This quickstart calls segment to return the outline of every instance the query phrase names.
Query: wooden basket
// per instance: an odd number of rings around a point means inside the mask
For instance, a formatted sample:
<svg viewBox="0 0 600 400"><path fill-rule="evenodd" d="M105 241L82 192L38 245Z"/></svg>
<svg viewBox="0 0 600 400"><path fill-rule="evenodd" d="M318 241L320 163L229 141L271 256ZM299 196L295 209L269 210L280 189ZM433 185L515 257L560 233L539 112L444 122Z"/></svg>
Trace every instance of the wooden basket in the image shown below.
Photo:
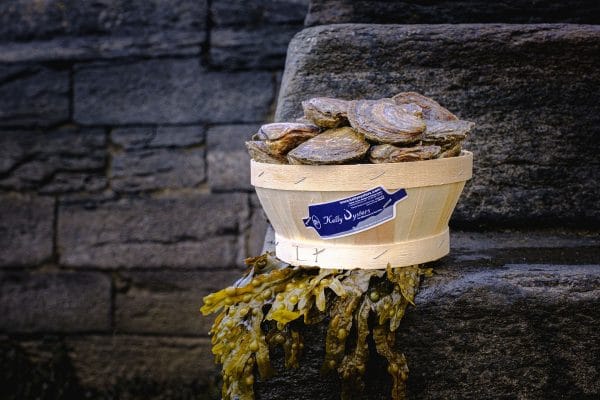
<svg viewBox="0 0 600 400"><path fill-rule="evenodd" d="M458 157L412 162L376 164L334 165L319 166L307 165L282 165L251 162L251 180L266 214L275 230L276 254L278 258L293 265L317 266L323 268L352 269L356 268L367 269L385 268L389 262L395 267L412 265L436 260L449 253L449 237L448 222L466 182L472 175L473 154L464 150ZM307 218L309 205L334 201L356 195L379 186L390 192L405 188L407 197L395 204L395 218L361 232L331 239L322 239L315 229L305 226L303 219Z"/></svg>

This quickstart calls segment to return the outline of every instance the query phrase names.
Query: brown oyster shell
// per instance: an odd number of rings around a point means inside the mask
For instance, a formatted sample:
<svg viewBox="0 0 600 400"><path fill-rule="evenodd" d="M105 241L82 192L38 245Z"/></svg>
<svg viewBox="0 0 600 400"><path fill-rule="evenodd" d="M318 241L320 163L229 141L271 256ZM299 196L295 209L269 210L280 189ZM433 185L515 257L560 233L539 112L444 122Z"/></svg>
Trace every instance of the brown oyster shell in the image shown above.
<svg viewBox="0 0 600 400"><path fill-rule="evenodd" d="M453 146L445 150L440 154L439 158L445 158L456 157L460 155L462 150L462 148L461 143L458 143Z"/></svg>
<svg viewBox="0 0 600 400"><path fill-rule="evenodd" d="M423 118L426 119L439 120L443 121L458 120L456 116L431 98L427 97L415 92L402 92L394 96L393 99L396 103L400 105L412 103L421 107L423 111Z"/></svg>
<svg viewBox="0 0 600 400"><path fill-rule="evenodd" d="M440 146L445 150L449 149L449 148L461 143L466 137L475 124L472 122L463 120L449 121L427 120L426 123L426 128L423 139L423 144L436 145Z"/></svg>
<svg viewBox="0 0 600 400"><path fill-rule="evenodd" d="M261 139L268 140L277 140L291 134L302 133L306 133L315 135L319 133L320 131L319 127L311 124L283 122L271 123L263 125L261 127L258 134Z"/></svg>
<svg viewBox="0 0 600 400"><path fill-rule="evenodd" d="M264 140L268 148L268 152L272 155L277 156L282 156L301 143L319 134L320 128L314 125L298 123L272 123L263 125L255 136L259 140Z"/></svg>
<svg viewBox="0 0 600 400"><path fill-rule="evenodd" d="M441 148L435 145L427 146L403 147L399 147L387 144L378 145L372 146L369 152L369 160L373 163L391 163L417 161L433 159L438 158L441 152Z"/></svg>
<svg viewBox="0 0 600 400"><path fill-rule="evenodd" d="M406 107L400 106L385 100L360 100L351 102L348 112L348 118L352 127L359 132L364 134L367 139L378 143L397 144L409 144L420 140L425 129L425 124L424 120L410 112L407 112Z"/></svg>
<svg viewBox="0 0 600 400"><path fill-rule="evenodd" d="M283 156L273 155L269 153L269 149L265 141L245 141L246 147L252 159L258 162L274 164L288 164L287 158Z"/></svg>
<svg viewBox="0 0 600 400"><path fill-rule="evenodd" d="M290 164L309 164L314 165L337 164L342 164L363 159L369 149L369 145L360 133L349 127L342 127L328 130L303 143L288 153L288 160Z"/></svg>
<svg viewBox="0 0 600 400"><path fill-rule="evenodd" d="M304 117L310 121L321 127L328 128L333 128L348 125L347 114L347 110L349 105L349 101L339 99L324 97L316 97L302 102L302 106L304 111Z"/></svg>
<svg viewBox="0 0 600 400"><path fill-rule="evenodd" d="M414 103L408 103L406 104L400 104L399 106L405 111L420 118L423 118L423 108L418 105Z"/></svg>

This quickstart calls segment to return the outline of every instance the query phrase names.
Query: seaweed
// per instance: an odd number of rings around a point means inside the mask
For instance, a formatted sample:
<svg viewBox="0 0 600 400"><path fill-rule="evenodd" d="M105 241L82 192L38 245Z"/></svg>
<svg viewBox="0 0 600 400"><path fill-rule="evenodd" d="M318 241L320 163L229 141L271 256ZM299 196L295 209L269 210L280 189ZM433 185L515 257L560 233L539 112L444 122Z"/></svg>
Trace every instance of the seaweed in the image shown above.
<svg viewBox="0 0 600 400"><path fill-rule="evenodd" d="M270 348L283 347L286 368L298 368L303 347L302 337L297 329L298 324L312 325L330 318L325 340L326 352L321 370L323 374L336 372L342 380L341 400L351 399L352 393L364 389L363 379L369 355L368 337L372 333L376 352L386 359L393 384L391 396L393 400L406 399L407 362L405 356L395 350L395 333L408 306L414 303L421 276L431 276L432 270L415 266L392 268L389 264L386 270L343 270L294 267L278 259L271 252L244 260L249 267L245 275L231 286L205 297L201 311L204 315L218 313L210 332L215 362L222 364L223 379L222 399L254 400L253 386L256 372L264 380L274 375L269 356Z"/></svg>

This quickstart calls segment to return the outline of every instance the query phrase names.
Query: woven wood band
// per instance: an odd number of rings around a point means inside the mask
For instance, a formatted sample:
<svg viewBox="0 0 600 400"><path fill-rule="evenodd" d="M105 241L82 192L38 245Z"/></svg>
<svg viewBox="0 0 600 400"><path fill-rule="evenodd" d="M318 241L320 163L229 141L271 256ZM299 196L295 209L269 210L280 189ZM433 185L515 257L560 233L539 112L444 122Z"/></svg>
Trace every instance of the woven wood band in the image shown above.
<svg viewBox="0 0 600 400"><path fill-rule="evenodd" d="M449 253L449 230L447 228L439 234L415 240L392 244L378 245L329 245L327 241L315 242L298 242L287 239L275 233L276 251L276 256L282 260L293 265L316 266L323 268L348 269L385 269L388 263L395 267L414 265L436 260Z"/></svg>
<svg viewBox="0 0 600 400"><path fill-rule="evenodd" d="M251 160L251 183L257 187L284 190L307 191L356 191L367 190L377 186L382 186L386 188L407 188L438 185L469 180L472 176L473 156L471 152L463 151L461 156L455 157L413 162L374 164L331 165L286 165L262 163Z"/></svg>

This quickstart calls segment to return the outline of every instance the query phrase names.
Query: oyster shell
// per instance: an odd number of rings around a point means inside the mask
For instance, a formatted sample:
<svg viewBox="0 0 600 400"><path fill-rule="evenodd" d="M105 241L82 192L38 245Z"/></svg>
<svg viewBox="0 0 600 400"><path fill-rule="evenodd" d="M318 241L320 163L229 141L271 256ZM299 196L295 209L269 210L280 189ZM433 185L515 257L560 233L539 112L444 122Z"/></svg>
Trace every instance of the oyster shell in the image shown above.
<svg viewBox="0 0 600 400"><path fill-rule="evenodd" d="M394 96L393 99L398 105L413 103L419 105L423 110L423 115L425 119L441 120L442 121L459 120L456 116L431 98L427 97L415 92L403 92Z"/></svg>
<svg viewBox="0 0 600 400"><path fill-rule="evenodd" d="M449 121L427 120L426 123L426 128L423 139L423 144L437 145L442 147L442 149L446 150L462 142L466 137L475 124L472 122L463 120Z"/></svg>
<svg viewBox="0 0 600 400"><path fill-rule="evenodd" d="M341 164L359 160L363 158L369 149L369 145L360 133L349 127L343 127L328 130L303 143L288 153L288 160L290 164L310 164L314 165L335 164Z"/></svg>
<svg viewBox="0 0 600 400"><path fill-rule="evenodd" d="M272 123L263 125L255 136L259 140L265 140L269 153L274 156L282 156L301 143L319 134L320 128L314 125L298 123Z"/></svg>
<svg viewBox="0 0 600 400"><path fill-rule="evenodd" d="M408 103L406 104L400 104L399 106L405 111L420 118L423 118L423 108L418 105L415 103Z"/></svg>
<svg viewBox="0 0 600 400"><path fill-rule="evenodd" d="M400 144L406 144L418 141L422 138L422 134L426 127L423 119L407 111L407 107L400 106L385 100L360 100L351 102L348 112L348 118L352 127L359 132L364 134L366 138L377 143Z"/></svg>
<svg viewBox="0 0 600 400"><path fill-rule="evenodd" d="M288 164L287 159L283 156L273 155L269 153L269 149L265 141L246 141L245 144L248 151L252 159L258 162L276 164Z"/></svg>
<svg viewBox="0 0 600 400"><path fill-rule="evenodd" d="M263 125L260 127L258 134L261 139L268 140L277 140L291 134L297 134L306 133L315 135L319 133L320 131L319 127L311 124L299 123L281 122L279 123L271 123Z"/></svg>
<svg viewBox="0 0 600 400"><path fill-rule="evenodd" d="M434 145L426 146L404 147L398 147L387 144L380 145L376 145L371 147L369 154L369 160L373 163L390 163L414 161L427 160L435 158L438 158L441 152L441 147Z"/></svg>
<svg viewBox="0 0 600 400"><path fill-rule="evenodd" d="M347 114L349 103L349 101L338 99L323 97L316 97L302 102L305 118L311 121L320 127L329 128L333 128L348 125Z"/></svg>
<svg viewBox="0 0 600 400"><path fill-rule="evenodd" d="M460 155L462 150L461 142L445 150L440 154L439 158L445 158L456 157Z"/></svg>

